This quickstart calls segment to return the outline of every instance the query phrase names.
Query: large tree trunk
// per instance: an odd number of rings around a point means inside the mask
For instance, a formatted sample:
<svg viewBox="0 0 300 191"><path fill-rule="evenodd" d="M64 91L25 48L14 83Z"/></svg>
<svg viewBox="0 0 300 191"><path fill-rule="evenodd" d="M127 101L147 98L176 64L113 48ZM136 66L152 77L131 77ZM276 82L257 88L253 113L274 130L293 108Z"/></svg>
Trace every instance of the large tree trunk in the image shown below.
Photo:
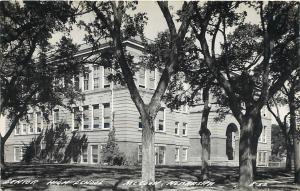
<svg viewBox="0 0 300 191"><path fill-rule="evenodd" d="M142 115L142 122L143 126L142 135L142 181L147 182L154 182L155 180L155 154L154 141L155 135L153 119L149 116L143 117ZM155 190L155 186L145 186L142 188L146 191Z"/></svg>
<svg viewBox="0 0 300 191"><path fill-rule="evenodd" d="M253 181L253 171L252 160L251 143L252 133L253 129L254 121L253 117L247 117L249 118L243 120L241 124L240 142L239 149L239 186L243 188L247 187L251 186L250 185Z"/></svg>
<svg viewBox="0 0 300 191"><path fill-rule="evenodd" d="M257 160L256 162L257 157L257 153L258 141L262 131L263 125L262 126L262 121L260 112L258 112L258 113L255 117L253 135L251 141L251 148L252 160L253 174L254 178L256 177L257 167L256 169Z"/></svg>
<svg viewBox="0 0 300 191"><path fill-rule="evenodd" d="M0 154L1 154L0 158L1 162L0 160L1 170L5 167L5 162L4 153L5 155L4 151L5 147L4 149L4 142L2 136L0 136L0 141L1 145L0 143L1 147Z"/></svg>
<svg viewBox="0 0 300 191"><path fill-rule="evenodd" d="M201 125L199 133L201 137L201 144L202 148L201 159L201 174L202 180L204 180L208 179L208 163L210 152L210 136L211 134L208 128L207 129L208 118L210 111L211 107L209 107L209 88L204 88L203 92L203 96L204 106L202 116Z"/></svg>
<svg viewBox="0 0 300 191"><path fill-rule="evenodd" d="M292 131L293 139L294 155L294 159L295 177L295 182L296 184L300 184L300 142L299 137L300 139L299 129L297 129L296 124L296 112L295 97L295 93L292 88L290 91L290 93L288 96L289 105L290 113L290 128Z"/></svg>
<svg viewBox="0 0 300 191"><path fill-rule="evenodd" d="M287 156L286 159L286 165L285 169L290 172L292 169L292 163L293 151L293 147L291 143L291 140L289 140L289 136L286 141Z"/></svg>
<svg viewBox="0 0 300 191"><path fill-rule="evenodd" d="M5 155L4 150L4 142L2 141L2 137L0 134L0 144L1 142L0 146L1 144L0 156L1 154L0 159L1 160L0 163L1 161L0 166L1 164L0 169L1 172L0 173L1 174L0 176L0 180L4 178L5 176L5 162L4 153Z"/></svg>
<svg viewBox="0 0 300 191"><path fill-rule="evenodd" d="M295 176L295 182L296 184L300 184L300 143L299 139L295 138L294 139L294 160Z"/></svg>
<svg viewBox="0 0 300 191"><path fill-rule="evenodd" d="M201 156L201 176L202 180L207 180L209 178L208 173L209 172L208 167L208 163L210 152L210 133L208 129L204 130L208 132L205 133L202 133L201 136L202 155Z"/></svg>

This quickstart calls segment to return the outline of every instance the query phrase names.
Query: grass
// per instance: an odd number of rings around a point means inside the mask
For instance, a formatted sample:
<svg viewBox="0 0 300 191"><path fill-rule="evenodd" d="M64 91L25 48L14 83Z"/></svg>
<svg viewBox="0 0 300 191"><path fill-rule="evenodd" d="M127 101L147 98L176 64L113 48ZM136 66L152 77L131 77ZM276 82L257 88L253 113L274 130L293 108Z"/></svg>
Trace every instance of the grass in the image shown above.
<svg viewBox="0 0 300 191"><path fill-rule="evenodd" d="M9 164L7 168L6 176L2 181L1 190L21 191L23 190L54 191L59 190L63 191L76 190L84 190L88 191L101 190L140 190L140 186L133 184L139 184L141 180L141 167L115 167L88 165L79 165L41 164L31 165ZM237 190L238 174L238 167L226 167L214 166L210 167L210 181L215 183L211 187L199 186L175 185L176 183L189 182L201 182L200 177L201 169L197 166L162 166L156 168L156 179L159 183L156 185L157 190ZM257 185L254 190L287 190L300 190L300 188L293 183L293 174L286 172L282 169L259 168L256 179ZM24 182L19 182L19 184L5 184L9 180L37 180L36 184L24 184ZM78 181L82 184L73 184ZM61 183L61 186L55 184ZM48 183L52 181L52 185Z"/></svg>

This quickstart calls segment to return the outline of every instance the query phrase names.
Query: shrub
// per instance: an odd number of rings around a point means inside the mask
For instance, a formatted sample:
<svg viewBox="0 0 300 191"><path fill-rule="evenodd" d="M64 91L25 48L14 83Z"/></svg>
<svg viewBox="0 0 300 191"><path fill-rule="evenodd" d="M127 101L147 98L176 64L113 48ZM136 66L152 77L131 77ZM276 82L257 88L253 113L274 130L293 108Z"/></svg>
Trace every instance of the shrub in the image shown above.
<svg viewBox="0 0 300 191"><path fill-rule="evenodd" d="M126 162L126 157L123 152L122 154L119 150L119 148L116 142L115 135L115 128L113 127L109 133L108 136L108 140L106 144L102 149L102 162L111 165L124 165Z"/></svg>

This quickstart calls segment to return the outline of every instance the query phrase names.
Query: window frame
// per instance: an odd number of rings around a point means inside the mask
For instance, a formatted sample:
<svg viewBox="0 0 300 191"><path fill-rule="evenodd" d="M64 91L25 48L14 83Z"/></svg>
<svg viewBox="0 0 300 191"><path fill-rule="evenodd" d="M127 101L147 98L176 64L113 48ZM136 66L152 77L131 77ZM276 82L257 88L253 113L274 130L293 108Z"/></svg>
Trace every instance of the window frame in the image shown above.
<svg viewBox="0 0 300 191"><path fill-rule="evenodd" d="M187 128L188 124L187 122L183 122L182 125L182 136L187 136L187 130L188 126ZM184 134L184 132L185 132L185 133Z"/></svg>
<svg viewBox="0 0 300 191"><path fill-rule="evenodd" d="M91 158L91 164L99 164L100 162L100 158L99 145L97 144L93 144L89 145L91 146L90 158ZM93 146L97 146L96 152L97 150L96 154L97 152L97 162L94 162Z"/></svg>
<svg viewBox="0 0 300 191"><path fill-rule="evenodd" d="M184 162L187 162L188 160L188 147L183 147L182 150L183 155L182 158Z"/></svg>
<svg viewBox="0 0 300 191"><path fill-rule="evenodd" d="M177 136L181 135L180 134L180 122L179 121L175 121L175 125L174 134ZM176 134L176 130L177 128L177 132Z"/></svg>
<svg viewBox="0 0 300 191"><path fill-rule="evenodd" d="M85 164L89 163L88 162L88 146L89 145L85 146L82 147L81 155L80 159L81 157L80 163ZM86 155L86 162L84 162L84 156ZM86 148L85 151L86 149L86 153L85 155L84 152L84 147Z"/></svg>
<svg viewBox="0 0 300 191"><path fill-rule="evenodd" d="M83 129L81 129L85 131L87 130L91 130L92 126L91 128L91 114L90 107L89 105L85 105L83 106L82 107L82 117L83 121L82 119ZM89 113L88 114L88 117L85 116L85 112ZM86 124L87 126L88 124L88 128L85 128ZM86 123L87 120L87 124Z"/></svg>
<svg viewBox="0 0 300 191"><path fill-rule="evenodd" d="M166 124L165 126L166 118L166 109L165 107L161 107L156 116L155 123L155 131L158 132L166 132ZM159 112L162 112L163 117L161 120L159 117ZM163 128L162 130L159 129L161 124Z"/></svg>
<svg viewBox="0 0 300 191"><path fill-rule="evenodd" d="M175 162L180 162L180 148L181 147L177 146L175 148Z"/></svg>
<svg viewBox="0 0 300 191"><path fill-rule="evenodd" d="M109 102L105 103L102 103L102 129L108 130L111 129L111 122L112 118L111 113L111 103ZM109 117L108 119L106 115L105 117L105 108L108 108L104 106L106 105L109 105L109 110L110 108L109 113ZM106 124L109 124L109 127L106 127ZM107 118L109 122L105 122L106 120Z"/></svg>

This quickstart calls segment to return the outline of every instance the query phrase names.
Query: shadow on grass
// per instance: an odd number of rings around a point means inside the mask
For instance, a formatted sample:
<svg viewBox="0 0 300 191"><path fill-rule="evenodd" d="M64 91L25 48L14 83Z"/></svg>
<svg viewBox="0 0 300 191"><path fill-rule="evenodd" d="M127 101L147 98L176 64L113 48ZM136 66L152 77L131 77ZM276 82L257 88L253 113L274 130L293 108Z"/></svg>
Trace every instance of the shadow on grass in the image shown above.
<svg viewBox="0 0 300 191"><path fill-rule="evenodd" d="M60 190L64 191L73 190L84 190L88 191L105 190L114 190L118 191L131 190L140 190L140 187L136 186L123 186L129 180L140 181L141 177L141 167L116 167L100 166L63 164L37 164L33 165L9 164L7 170L5 179L36 179L40 181L33 185L24 185L20 184L16 185L7 184L2 186L3 190L19 191L20 190L54 190L52 191ZM201 167L197 166L158 166L156 169L156 180L165 182L176 181L184 181L201 182ZM216 188L220 186L219 190L232 190L237 183L238 179L238 167L211 166L209 170L210 181L215 182ZM276 180L284 180L285 183L290 183L290 188L278 183L272 186L272 190L297 190L297 186L295 189L291 182L293 175L281 169L276 169L258 168L256 181L264 181L265 179ZM100 185L77 185L75 186L70 184L66 185L47 185L47 183L52 180L66 181L70 180L74 181L81 180L100 180L104 183ZM157 190L172 189L177 189L173 186L166 186L160 187Z"/></svg>

